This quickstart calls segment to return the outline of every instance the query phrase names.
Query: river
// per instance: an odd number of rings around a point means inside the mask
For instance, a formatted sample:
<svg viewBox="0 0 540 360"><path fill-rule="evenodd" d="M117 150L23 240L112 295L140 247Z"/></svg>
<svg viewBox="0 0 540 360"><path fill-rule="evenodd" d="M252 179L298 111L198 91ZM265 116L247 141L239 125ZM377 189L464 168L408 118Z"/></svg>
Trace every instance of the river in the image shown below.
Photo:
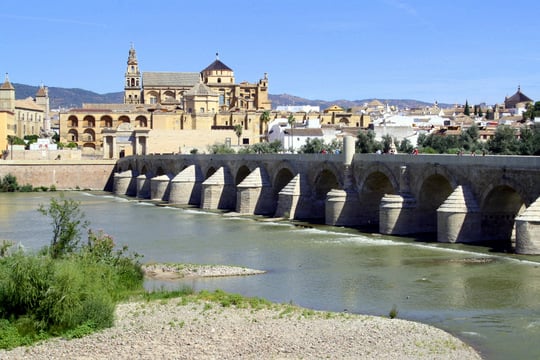
<svg viewBox="0 0 540 360"><path fill-rule="evenodd" d="M252 217L237 217L191 209L179 209L111 196L105 193L69 192L67 197L80 201L82 209L94 230L102 229L113 237L118 245L128 244L130 251L144 255L142 262L171 262L237 265L268 271L263 275L240 277L193 279L172 283L149 281L144 285L148 288L191 286L195 289L220 289L249 296L256 296L283 303L292 303L313 309L387 316L394 307L400 318L423 322L448 331L473 346L487 359L540 359L540 257L512 255L494 252L484 247L459 244L442 244L418 241L414 239L361 233L353 229L324 226L307 226ZM9 239L29 249L39 249L51 240L51 221L36 210L39 204L48 205L52 193L2 193L0 197L0 240Z"/></svg>

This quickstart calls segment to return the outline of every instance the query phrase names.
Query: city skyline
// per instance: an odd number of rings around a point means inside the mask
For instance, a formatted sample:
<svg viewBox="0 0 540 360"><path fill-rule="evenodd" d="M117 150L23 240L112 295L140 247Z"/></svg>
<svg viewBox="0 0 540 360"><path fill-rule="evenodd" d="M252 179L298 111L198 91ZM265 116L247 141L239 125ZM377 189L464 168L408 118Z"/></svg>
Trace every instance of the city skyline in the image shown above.
<svg viewBox="0 0 540 360"><path fill-rule="evenodd" d="M380 0L367 3L351 1L332 2L314 1L303 3L263 0L255 2L232 0L226 6L209 1L167 3L160 7L148 6L145 2L121 0L67 3L41 2L30 0L23 4L10 1L3 5L0 17L5 29L11 29L1 41L0 71L9 74L10 81L23 84L86 89L100 94L123 91L128 50L132 44L136 50L141 71L201 71L215 59L217 52L222 61L234 70L237 82L254 82L268 73L270 94L286 93L313 100L404 99L445 103L500 103L519 88L534 101L540 100L540 75L537 70L540 52L536 45L537 30L533 21L527 21L527 15L540 11L540 3L522 0L513 3L496 0L486 5L457 0L451 3L444 2Z"/></svg>

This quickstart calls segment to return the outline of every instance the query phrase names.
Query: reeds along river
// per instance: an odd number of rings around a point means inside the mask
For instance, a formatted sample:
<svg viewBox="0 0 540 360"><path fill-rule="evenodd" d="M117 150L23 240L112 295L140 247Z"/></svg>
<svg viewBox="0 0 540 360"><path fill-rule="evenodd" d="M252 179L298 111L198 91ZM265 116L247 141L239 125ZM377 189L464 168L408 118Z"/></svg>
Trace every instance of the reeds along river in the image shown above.
<svg viewBox="0 0 540 360"><path fill-rule="evenodd" d="M263 275L243 277L192 279L174 283L147 282L147 288L160 287L193 286L196 290L217 288L249 296L258 296L277 302L290 302L314 309L360 313L387 316L392 308L397 309L399 318L414 320L433 325L448 331L474 346L488 359L540 358L540 258L508 255L480 247L419 242L408 238L397 238L360 233L354 230L322 226L309 228L296 226L288 222L257 221L257 219L226 216L197 210L171 208L95 193L73 192L66 195L81 202L81 207L94 230L102 229L113 236L118 245L127 244L130 250L144 255L143 262L172 262L236 265L269 271ZM29 249L37 249L49 242L51 235L49 220L37 211L39 204L47 205L53 193L21 193L17 194L0 194L0 239L10 239Z"/></svg>

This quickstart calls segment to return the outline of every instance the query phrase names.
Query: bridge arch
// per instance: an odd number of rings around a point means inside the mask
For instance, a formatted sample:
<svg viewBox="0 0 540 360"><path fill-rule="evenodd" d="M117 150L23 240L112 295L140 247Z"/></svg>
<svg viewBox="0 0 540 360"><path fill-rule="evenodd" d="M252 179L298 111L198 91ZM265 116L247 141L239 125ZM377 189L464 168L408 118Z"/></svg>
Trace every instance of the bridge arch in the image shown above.
<svg viewBox="0 0 540 360"><path fill-rule="evenodd" d="M366 183L370 177L375 173L378 178L383 174L386 183L386 179L390 184L392 188L391 193L396 193L399 189L399 181L390 169L385 165L380 163L376 163L363 170L359 169L355 169L356 190L360 193L365 192L369 187L366 188ZM373 176L372 179L368 181L373 181Z"/></svg>
<svg viewBox="0 0 540 360"><path fill-rule="evenodd" d="M273 188L273 193L276 198L278 194L294 177L295 176L293 171L288 167L283 167L276 173L272 182Z"/></svg>
<svg viewBox="0 0 540 360"><path fill-rule="evenodd" d="M242 165L237 169L235 179L235 185L237 185L241 183L251 172L250 168L246 165Z"/></svg>
<svg viewBox="0 0 540 360"><path fill-rule="evenodd" d="M156 176L160 176L165 175L165 172L163 168L161 167L163 166L158 166L158 168L156 170Z"/></svg>
<svg viewBox="0 0 540 360"><path fill-rule="evenodd" d="M217 168L213 166L210 166L206 169L205 174L205 180L211 177L217 170Z"/></svg>
<svg viewBox="0 0 540 360"><path fill-rule="evenodd" d="M321 219L325 217L325 212L326 198L329 191L333 189L341 189L342 187L335 172L328 168L324 168L318 172L313 182L312 205L312 213L314 218L319 218Z"/></svg>
<svg viewBox="0 0 540 360"><path fill-rule="evenodd" d="M454 187L449 179L440 173L433 173L427 176L421 184L416 196L417 202L416 218L419 232L437 232L437 210L449 196L453 191Z"/></svg>
<svg viewBox="0 0 540 360"><path fill-rule="evenodd" d="M146 164L142 166L140 173L141 175L145 175L148 176L148 170Z"/></svg>
<svg viewBox="0 0 540 360"><path fill-rule="evenodd" d="M371 226L379 224L379 215L381 199L386 194L393 194L397 193L396 186L392 181L393 175L386 171L380 171L383 169L377 169L366 174L362 181L361 186L358 191L358 197L360 208L357 210L359 218L358 225L367 226Z"/></svg>
<svg viewBox="0 0 540 360"><path fill-rule="evenodd" d="M481 230L484 241L494 241L507 248L510 249L515 238L514 228L515 222L515 217L525 210L526 206L523 196L513 187L507 181L500 184L493 185L486 190L483 195L480 203L481 213Z"/></svg>

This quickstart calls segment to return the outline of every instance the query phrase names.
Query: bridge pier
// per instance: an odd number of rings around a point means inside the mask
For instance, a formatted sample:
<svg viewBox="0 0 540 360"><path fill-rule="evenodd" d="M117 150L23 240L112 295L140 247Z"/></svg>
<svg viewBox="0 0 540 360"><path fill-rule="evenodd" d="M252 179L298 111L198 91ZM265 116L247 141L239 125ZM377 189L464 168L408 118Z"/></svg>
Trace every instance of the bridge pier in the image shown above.
<svg viewBox="0 0 540 360"><path fill-rule="evenodd" d="M142 174L136 177L136 197L142 199L146 199L150 198L150 178L147 178L146 174Z"/></svg>
<svg viewBox="0 0 540 360"><path fill-rule="evenodd" d="M335 226L358 226L358 216L357 211L361 206L356 191L350 190L332 189L327 195L325 206L325 224Z"/></svg>
<svg viewBox="0 0 540 360"><path fill-rule="evenodd" d="M236 212L243 214L269 215L274 213L273 205L272 188L268 175L264 170L258 167L250 173L237 187Z"/></svg>
<svg viewBox="0 0 540 360"><path fill-rule="evenodd" d="M403 235L412 234L418 232L416 211L417 207L416 200L412 195L406 193L404 194L386 194L381 200L379 212L379 231L381 234L396 235Z"/></svg>
<svg viewBox="0 0 540 360"><path fill-rule="evenodd" d="M515 219L516 235L516 242L515 251L519 254L540 255L540 198L539 198L534 202L519 216Z"/></svg>
<svg viewBox="0 0 540 360"><path fill-rule="evenodd" d="M480 208L470 189L466 186L459 185L437 210L437 238L438 242L443 242L454 243L458 242L465 243L477 242L481 237L481 215Z"/></svg>
<svg viewBox="0 0 540 360"><path fill-rule="evenodd" d="M201 202L201 208L209 210L224 209L231 210L236 208L236 192L234 180L228 168L220 167L214 174L202 183Z"/></svg>
<svg viewBox="0 0 540 360"><path fill-rule="evenodd" d="M170 177L167 175L160 175L162 176L155 177L150 180L150 198L153 200L159 200L168 201L168 192L170 181Z"/></svg>
<svg viewBox="0 0 540 360"><path fill-rule="evenodd" d="M383 234L394 235L404 235L416 233L418 232L417 202L415 197L410 192L409 172L407 166L400 166L399 181L399 194L385 194L381 200L379 206L379 232Z"/></svg>
<svg viewBox="0 0 540 360"><path fill-rule="evenodd" d="M169 203L181 205L194 205L199 206L201 202L202 183L204 179L200 168L194 165L190 165L173 178L170 184Z"/></svg>
<svg viewBox="0 0 540 360"><path fill-rule="evenodd" d="M309 209L306 210L306 207L309 203L303 194L307 193L308 186L304 178L301 174L297 174L278 194L278 202L275 217L284 217L290 219L294 219L305 218L309 216Z"/></svg>
<svg viewBox="0 0 540 360"><path fill-rule="evenodd" d="M116 195L124 195L131 196L136 195L136 181L131 170L128 170L123 172L114 174L113 183L113 193Z"/></svg>

